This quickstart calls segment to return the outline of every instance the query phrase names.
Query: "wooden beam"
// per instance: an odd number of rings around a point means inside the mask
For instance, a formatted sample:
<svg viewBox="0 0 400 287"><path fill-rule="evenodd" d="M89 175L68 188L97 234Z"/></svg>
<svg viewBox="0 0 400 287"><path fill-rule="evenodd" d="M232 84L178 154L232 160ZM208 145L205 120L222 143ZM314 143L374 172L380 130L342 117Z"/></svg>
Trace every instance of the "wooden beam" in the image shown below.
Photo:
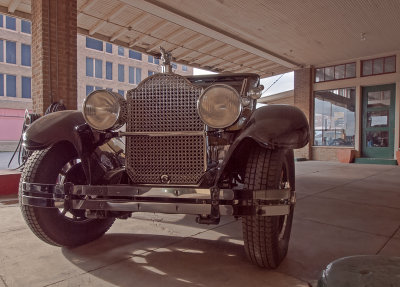
<svg viewBox="0 0 400 287"><path fill-rule="evenodd" d="M89 34L90 35L92 35L96 33L101 29L106 26L107 22L105 21L98 21L91 29L90 27Z"/></svg>
<svg viewBox="0 0 400 287"><path fill-rule="evenodd" d="M205 66L211 63L218 61L218 63L210 66L208 67L215 68L226 65L237 65L233 63L232 63L228 56L228 60L227 57L227 56L235 52L237 52L236 48L235 50L229 51L231 52L224 53L223 57L219 57L218 55L209 55L213 57L212 58L204 62L200 62L199 65L201 66ZM220 46L222 47L216 48L213 50L223 50L224 48L228 48L228 46L224 47ZM194 63L202 59L200 58L199 58L192 62ZM206 53L210 54L210 51Z"/></svg>
<svg viewBox="0 0 400 287"><path fill-rule="evenodd" d="M96 4L96 0L89 0L78 9L77 22L80 22L81 19L85 14L87 12Z"/></svg>
<svg viewBox="0 0 400 287"><path fill-rule="evenodd" d="M228 55L230 55L238 51L237 50L236 48L227 46L227 48L231 48L233 50L229 51L225 51L223 54L223 58L226 58L224 59L228 58ZM214 54L216 55L221 52L219 50L218 53Z"/></svg>
<svg viewBox="0 0 400 287"><path fill-rule="evenodd" d="M178 35L186 30L187 29L183 27L179 27L178 29L166 35L165 38L168 39L172 38ZM146 51L152 51L154 49L159 47L164 41L163 39L157 41L146 49L148 50Z"/></svg>
<svg viewBox="0 0 400 287"><path fill-rule="evenodd" d="M248 61L252 61L258 59L259 59L259 57L252 54L248 54L241 57L239 61L235 61L235 63L240 64L244 64L248 62Z"/></svg>
<svg viewBox="0 0 400 287"><path fill-rule="evenodd" d="M87 0L83 5L78 8L79 12L86 12L92 8L96 4L96 0Z"/></svg>
<svg viewBox="0 0 400 287"><path fill-rule="evenodd" d="M221 58L212 57L212 58L204 62L198 63L200 64L198 65L205 66L213 62L217 61L221 61L225 62L225 59Z"/></svg>
<svg viewBox="0 0 400 287"><path fill-rule="evenodd" d="M219 51L230 47L225 44L223 44L223 45L213 49L206 51L204 55L188 63L190 64L190 65L199 61L200 61L199 65L204 65L214 61L220 59L219 57L212 55L217 51ZM201 62L202 58L203 59L207 57L211 57L212 58L204 62ZM225 60L223 59L222 59L220 60Z"/></svg>
<svg viewBox="0 0 400 287"><path fill-rule="evenodd" d="M280 68L281 66L275 63L272 65L270 65L266 67L262 67L256 68L262 70L265 72L269 72L268 71L273 69L274 71L276 68Z"/></svg>
<svg viewBox="0 0 400 287"><path fill-rule="evenodd" d="M216 52L224 49L228 47L226 44L222 44L222 45L217 47L210 50L205 51L206 54L210 54L210 55Z"/></svg>
<svg viewBox="0 0 400 287"><path fill-rule="evenodd" d="M149 15L150 14L145 13L141 13L141 14L128 24L128 26L120 29L119 31L115 33L111 36L110 41L112 42L116 40L125 34L128 30L132 28L132 26L146 19Z"/></svg>
<svg viewBox="0 0 400 287"><path fill-rule="evenodd" d="M263 71L255 69L253 69L250 67L244 67L246 66L235 69L225 69L224 72L230 72L237 73L237 72L244 73L248 73L246 72L259 74L263 73Z"/></svg>
<svg viewBox="0 0 400 287"><path fill-rule="evenodd" d="M212 68L220 68L226 66L226 65L230 66L234 66L238 65L232 62L226 61L225 62L217 64L217 65L212 66Z"/></svg>
<svg viewBox="0 0 400 287"><path fill-rule="evenodd" d="M97 32L102 28L109 22L112 22L119 14L120 13L126 9L126 5L124 4L120 5L119 5L114 9L107 15L105 16L106 20L99 20L93 27L89 29L89 34L92 35Z"/></svg>
<svg viewBox="0 0 400 287"><path fill-rule="evenodd" d="M32 19L32 15L29 13L22 12L18 10L16 10L12 13L11 14L8 10L8 7L0 5L0 13L5 15L9 15L15 17L21 18L23 19L30 20Z"/></svg>
<svg viewBox="0 0 400 287"><path fill-rule="evenodd" d="M215 40L213 39L208 39L210 40L200 43L200 44L193 47L190 47L190 49L180 54L176 55L173 56L177 58L178 59L182 59L188 55L194 52L198 52L196 51L207 46L215 42ZM200 51L199 53L201 53Z"/></svg>
<svg viewBox="0 0 400 287"><path fill-rule="evenodd" d="M267 69L271 67L279 66L281 66L273 62L269 61L269 63L262 63L251 65L253 68L260 69Z"/></svg>
<svg viewBox="0 0 400 287"><path fill-rule="evenodd" d="M140 36L133 40L129 45L131 47L135 46L138 43L145 38L152 35L150 34L153 33L157 31L170 22L163 20L158 23L154 25L148 29Z"/></svg>
<svg viewBox="0 0 400 287"><path fill-rule="evenodd" d="M215 59L216 58L210 55L202 54L200 56L196 58L189 61L189 65L191 65L198 62L199 60L200 62L202 58L203 59L210 57Z"/></svg>
<svg viewBox="0 0 400 287"><path fill-rule="evenodd" d="M241 70L247 67L243 66L244 65L236 65L236 67L232 68L228 67L224 69L224 71L228 71L233 72L239 70Z"/></svg>
<svg viewBox="0 0 400 287"><path fill-rule="evenodd" d="M184 42L186 45L190 45L193 42L201 38L202 37L204 36L200 34L195 34L189 37L190 38L184 39L175 44L178 46L178 47L170 52L172 52L179 48L185 48L181 46Z"/></svg>
<svg viewBox="0 0 400 287"><path fill-rule="evenodd" d="M225 63L226 59L222 58L216 58L215 61L222 61L222 63L214 65L214 68L213 66L208 66L200 65L195 63L191 66L197 68L204 69L216 72L224 72L222 71L224 70L215 68L215 67L220 66L226 65L231 66L237 66L237 64L228 61L226 62ZM138 46L133 48L137 51L139 52L146 53L156 57L159 56L159 53L149 51L142 47ZM110 37L102 34L96 33L92 36L100 40L104 41L111 42ZM116 45L122 46L124 47L129 48L129 44L124 41L118 39L114 41L115 46ZM86 35L84 36L89 35L89 31L85 29L77 27L77 31L79 34ZM184 60L174 60L174 62L185 65L189 65L189 62ZM193 37L195 35L191 35L188 39ZM169 44L176 45L173 43L167 42ZM0 8L0 12L2 8L2 6L1 5ZM200 36L197 33L196 36Z"/></svg>
<svg viewBox="0 0 400 287"><path fill-rule="evenodd" d="M254 70L248 67L244 67L241 71L242 72L254 72Z"/></svg>
<svg viewBox="0 0 400 287"><path fill-rule="evenodd" d="M235 61L242 58L244 56L248 55L248 53L246 51L240 50L235 51L239 54L230 57L231 62L232 61Z"/></svg>
<svg viewBox="0 0 400 287"><path fill-rule="evenodd" d="M163 2L156 0L120 0L123 2L141 10L192 30L198 33L212 38L216 40L246 51L250 53L275 62L286 67L293 69L300 68L301 65L275 53L246 40L237 35L232 34L220 28L202 20L189 15L168 5L168 2Z"/></svg>
<svg viewBox="0 0 400 287"><path fill-rule="evenodd" d="M244 69L244 66L240 66L234 65L235 66L230 66L222 68L219 68L223 70L221 71L228 72L236 72L236 71Z"/></svg>
<svg viewBox="0 0 400 287"><path fill-rule="evenodd" d="M10 1L10 2L8 6L8 12L10 13L14 13L15 11L18 7L21 2L21 0L14 0Z"/></svg>
<svg viewBox="0 0 400 287"><path fill-rule="evenodd" d="M254 64L259 65L260 63L271 62L271 61L258 57L255 59L253 59L249 61L246 61L245 64L249 66Z"/></svg>
<svg viewBox="0 0 400 287"><path fill-rule="evenodd" d="M233 62L238 58L236 57L237 58L230 56L232 57L226 57L229 55L240 52L240 53L244 53L248 54L246 52L238 50L234 50L234 51L226 53L222 59L224 59L225 62L220 63L216 65L213 65L212 68L219 68L227 65L232 66L238 65L237 64Z"/></svg>

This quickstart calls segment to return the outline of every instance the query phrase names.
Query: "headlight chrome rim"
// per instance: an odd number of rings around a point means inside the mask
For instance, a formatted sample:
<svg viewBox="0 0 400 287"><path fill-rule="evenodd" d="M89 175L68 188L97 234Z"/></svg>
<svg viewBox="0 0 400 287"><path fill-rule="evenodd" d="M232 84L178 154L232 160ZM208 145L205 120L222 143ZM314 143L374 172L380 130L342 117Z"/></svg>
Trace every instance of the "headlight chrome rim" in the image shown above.
<svg viewBox="0 0 400 287"><path fill-rule="evenodd" d="M93 129L101 131L110 130L114 130L118 129L123 126L126 122L126 102L123 96L117 93L110 91L101 89L103 90L96 90L92 92L88 95L84 101L83 106L83 116L85 120ZM111 118L102 118L105 123L97 123L89 114L89 109L100 109L101 112L107 112L107 109L112 109L117 108L115 112L109 111L109 116L115 118L108 122L105 121ZM102 96L103 100L104 107L99 107L94 104L91 108L89 104L96 96ZM111 103L112 105L106 106Z"/></svg>
<svg viewBox="0 0 400 287"><path fill-rule="evenodd" d="M236 89L229 85L223 84L215 84L206 88L201 94L199 98L197 103L197 107L198 113L202 121L208 126L212 128L219 129L223 129L232 126L239 118L242 112L243 108L242 99L239 93ZM201 106L204 96L211 90L216 88L220 88L227 89L231 92L233 92L234 96L236 97L237 103L237 111L232 115L231 120L223 124L210 124L210 120L209 122L202 113L202 109Z"/></svg>

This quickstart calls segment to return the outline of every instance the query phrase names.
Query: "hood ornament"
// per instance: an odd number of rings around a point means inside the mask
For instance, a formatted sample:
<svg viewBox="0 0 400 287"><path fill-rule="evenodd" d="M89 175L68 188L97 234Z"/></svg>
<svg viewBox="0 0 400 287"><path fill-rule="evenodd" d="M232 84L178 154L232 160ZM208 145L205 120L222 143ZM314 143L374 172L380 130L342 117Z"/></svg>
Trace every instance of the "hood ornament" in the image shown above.
<svg viewBox="0 0 400 287"><path fill-rule="evenodd" d="M172 73L172 68L171 64L172 56L171 52L167 52L164 48L160 46L161 57L162 65L162 73Z"/></svg>

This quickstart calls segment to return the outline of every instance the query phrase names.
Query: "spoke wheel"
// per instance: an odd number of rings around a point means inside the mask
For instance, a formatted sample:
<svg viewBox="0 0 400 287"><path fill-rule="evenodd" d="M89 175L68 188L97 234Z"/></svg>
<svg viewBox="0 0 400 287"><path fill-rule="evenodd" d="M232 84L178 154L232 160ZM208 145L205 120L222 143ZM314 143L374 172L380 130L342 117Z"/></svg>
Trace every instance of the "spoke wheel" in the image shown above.
<svg viewBox="0 0 400 287"><path fill-rule="evenodd" d="M75 150L72 145L65 143L60 143L44 150L36 151L31 155L26 163L21 177L19 194L21 211L25 220L30 228L38 238L50 244L60 246L74 246L81 245L96 239L102 235L110 228L114 221L114 218L98 219L86 219L84 210L76 210L65 208L60 209L56 208L42 208L23 205L21 200L22 196L21 183L26 182L37 183L62 184L68 182L76 184L86 184L86 179L82 168L82 164L78 158Z"/></svg>
<svg viewBox="0 0 400 287"><path fill-rule="evenodd" d="M61 168L60 172L57 177L56 184L63 184L67 182L72 182L76 184L86 184L86 182L83 171L81 161L78 157L69 161ZM67 207L62 207L64 208L59 208L59 213L63 216L68 220L81 222L91 220L85 217L85 210L77 210L71 209Z"/></svg>

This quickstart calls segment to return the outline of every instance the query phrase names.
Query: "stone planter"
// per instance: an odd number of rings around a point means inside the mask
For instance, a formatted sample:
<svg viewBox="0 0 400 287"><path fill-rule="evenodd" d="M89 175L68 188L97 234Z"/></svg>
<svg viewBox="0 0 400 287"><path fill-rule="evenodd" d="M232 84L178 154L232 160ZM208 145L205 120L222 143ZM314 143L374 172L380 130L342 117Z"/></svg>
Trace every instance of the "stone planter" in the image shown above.
<svg viewBox="0 0 400 287"><path fill-rule="evenodd" d="M356 152L354 149L339 149L337 152L337 157L339 161L339 162L346 163L351 163L354 161Z"/></svg>

